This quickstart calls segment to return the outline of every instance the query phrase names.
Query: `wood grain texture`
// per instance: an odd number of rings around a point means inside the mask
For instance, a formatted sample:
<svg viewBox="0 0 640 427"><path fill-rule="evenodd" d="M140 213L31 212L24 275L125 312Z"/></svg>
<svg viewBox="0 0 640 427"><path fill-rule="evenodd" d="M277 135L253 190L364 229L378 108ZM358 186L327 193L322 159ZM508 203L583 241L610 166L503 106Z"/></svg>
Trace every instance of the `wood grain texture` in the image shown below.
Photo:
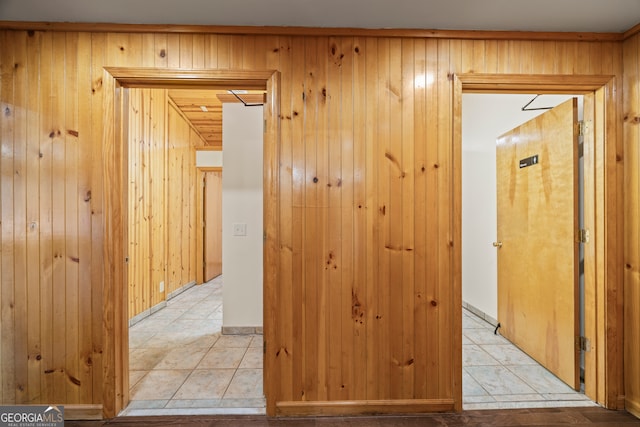
<svg viewBox="0 0 640 427"><path fill-rule="evenodd" d="M454 37L389 37L326 33L320 36L204 34L179 35L167 26L163 32L79 32L61 32L17 30L0 30L1 175L2 259L0 263L2 403L42 403L60 393L64 403L102 403L105 415L114 416L126 403L125 383L116 375L124 361L115 356L124 336L123 289L112 288L125 275L124 251L102 251L127 235L122 205L128 189L117 166L126 156L111 125L127 118L112 96L146 81L157 88L177 82L170 69L182 68L182 88L214 69L213 88L237 85L270 90L267 102L268 135L274 151L265 151L265 199L270 201L265 212L265 300L275 304L265 308L265 390L269 413L275 413L277 402L380 400L447 400L458 406L460 367L453 330L459 326L455 254L458 242L454 199L457 195L454 135L453 75L461 72L515 74L528 72L586 74L601 82L603 73L617 78L603 95L609 111L617 112L623 74L622 43L578 40L546 42L519 40L521 34L510 34L503 39L469 41ZM194 213L195 180L188 177L171 175L166 183L167 292L191 275L193 248L182 245L173 257L168 252ZM622 304L621 292L609 291L601 311L612 312L611 329L621 327L615 307ZM191 164L190 147L164 160L168 171ZM192 141L191 133L169 111L168 129ZM622 350L615 341L598 360L616 362ZM607 281L615 280L620 253L607 260ZM22 260L35 260L38 282L34 284ZM614 146L600 162L614 161L621 148ZM608 195L607 208L622 201L620 192ZM615 366L608 381L619 382L623 369ZM622 240L621 230L610 226L608 238ZM154 280L162 276L161 266L152 262ZM39 307L40 320L29 320L32 307ZM79 362L83 376L70 372ZM26 329L25 344L15 337ZM124 194L113 194L113 188L123 188Z"/></svg>
<svg viewBox="0 0 640 427"><path fill-rule="evenodd" d="M624 187L625 195L625 214L624 287L625 360L624 367L626 408L640 418L640 230L640 171L640 79L640 35L635 35L624 43L624 61L625 73L624 80L625 96L624 105L625 181Z"/></svg>
<svg viewBox="0 0 640 427"><path fill-rule="evenodd" d="M575 236L578 225L578 181L577 98L573 98L499 137L496 144L497 202L498 241L503 244L498 250L498 317L502 326L502 334L574 389L579 389L579 353L575 347L575 337L579 335L578 312L578 243ZM536 155L539 162L522 168L521 161Z"/></svg>

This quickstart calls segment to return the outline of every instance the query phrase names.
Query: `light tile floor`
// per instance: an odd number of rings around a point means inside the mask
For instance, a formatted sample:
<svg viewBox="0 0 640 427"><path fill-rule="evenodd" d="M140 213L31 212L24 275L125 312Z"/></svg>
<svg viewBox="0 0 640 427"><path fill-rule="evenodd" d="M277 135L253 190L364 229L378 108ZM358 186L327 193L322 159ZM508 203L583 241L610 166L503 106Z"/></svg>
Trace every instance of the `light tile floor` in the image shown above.
<svg viewBox="0 0 640 427"><path fill-rule="evenodd" d="M265 402L262 389L262 335L221 335L222 317L222 278L220 277L200 286L195 286L168 301L167 306L129 328L130 354L130 404L120 415L247 414L265 414Z"/></svg>
<svg viewBox="0 0 640 427"><path fill-rule="evenodd" d="M498 409L581 406L596 406L585 395L572 389L503 337L494 333L494 327L463 308L463 410L482 409Z"/></svg>
<svg viewBox="0 0 640 427"><path fill-rule="evenodd" d="M265 402L262 390L262 335L221 335L222 317L222 277L200 286L195 286L168 301L167 306L130 327L130 404L120 415L249 414L265 414ZM468 311L463 309L463 406L464 410L547 407L586 406L596 405L581 393L575 392L502 337L493 333L493 326Z"/></svg>

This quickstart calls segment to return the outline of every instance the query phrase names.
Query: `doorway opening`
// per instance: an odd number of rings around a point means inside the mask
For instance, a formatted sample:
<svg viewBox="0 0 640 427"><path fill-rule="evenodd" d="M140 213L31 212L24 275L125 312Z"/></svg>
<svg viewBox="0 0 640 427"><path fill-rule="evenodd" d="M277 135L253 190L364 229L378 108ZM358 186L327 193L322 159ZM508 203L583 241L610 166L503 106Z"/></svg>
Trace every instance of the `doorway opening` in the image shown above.
<svg viewBox="0 0 640 427"><path fill-rule="evenodd" d="M277 118L279 114L279 72L215 71L195 71L187 74L183 71L111 68L105 74L105 86L109 95L105 99L105 111L113 126L105 128L104 143L105 154L103 166L111 188L105 202L107 208L105 233L113 238L105 242L106 265L105 280L106 285L105 322L105 352L111 355L113 362L105 373L106 378L111 378L116 389L105 390L105 415L114 416L121 412L130 401L129 389L128 300L127 272L128 250L127 246L128 238L128 142L129 127L128 108L131 88L208 89L242 88L266 91L264 118L259 125L264 141L264 155L260 157L264 173L263 192L263 219L264 233L260 233L260 240L264 247L262 281L264 316L263 331L269 335L269 311L272 294L270 290L277 277L277 252L273 248L278 238L277 229L276 203L278 198L277 176L279 129ZM264 381L264 395L268 395L268 381Z"/></svg>
<svg viewBox="0 0 640 427"><path fill-rule="evenodd" d="M567 385L546 369L544 361L540 364L524 349L520 349L500 334L499 322L509 321L497 314L505 311L503 300L499 311L497 257L501 248L492 245L499 237L498 219L496 190L502 183L502 189L509 184L499 182L509 180L506 175L496 173L496 141L502 135L572 98L577 98L578 122L583 119L583 95L548 94L539 96L530 94L514 94L464 93L463 97L462 142L462 197L463 201L462 222L463 232L462 236L463 366L463 408L468 409L505 409L513 407L587 406L594 404L584 394ZM578 214L579 227L583 229L582 172L582 158L578 156ZM583 315L584 293L584 278L582 272L579 276L581 295L577 309ZM570 179L562 185L569 187L567 193L573 194L573 183ZM529 137L518 130L518 137L523 140ZM545 141L558 147L559 140ZM569 139L565 144L570 148L574 143ZM584 374L584 353L582 353L582 370ZM535 271L526 271L528 275L536 275ZM584 337L584 322L580 334ZM535 189L529 188L532 193L535 198ZM570 119L569 128L575 126ZM575 215L572 208L568 215ZM569 236L569 247L573 236ZM569 341L573 345L573 335ZM538 254L532 253L534 259Z"/></svg>
<svg viewBox="0 0 640 427"><path fill-rule="evenodd" d="M129 288L130 310L134 310L142 298L155 292L154 273L166 287L161 295L153 295L158 301L143 301L147 306L157 303L142 313L134 312L135 324L130 323L130 403L121 415L145 415L159 411L164 414L181 413L264 413L264 398L262 392L262 217L263 109L244 106L234 97L228 102L227 91L164 89L130 89L129 140L129 237ZM227 170L224 184L221 175L223 153ZM147 94L153 94L157 99L141 102ZM243 225L243 234L236 233L237 224ZM199 150L212 147L221 150L216 152ZM225 260L225 275L221 277L223 256Z"/></svg>
<svg viewBox="0 0 640 427"><path fill-rule="evenodd" d="M462 93L511 93L544 94L575 93L584 95L585 121L593 123L593 134L584 139L584 227L590 231L589 244L585 245L584 255L585 273L585 300L584 327L586 336L591 338L591 351L585 352L585 394L595 402L609 408L619 408L618 386L619 381L607 374L621 370L622 362L614 348L622 348L621 338L612 329L618 311L613 300L609 300L605 295L617 288L617 281L612 279L620 272L618 267L609 270L604 262L606 255L617 250L616 242L608 239L605 231L608 217L616 215L620 203L615 197L605 198L605 189L611 195L616 194L619 184L616 179L618 159L615 152L616 128L605 124L612 123L615 112L614 79L610 76L496 75L466 74L454 77L454 141L453 150L456 172L454 172L454 188L457 194L462 194ZM457 271L462 271L462 196L453 201L455 216L453 233L454 241L461 244L454 254ZM462 307L462 278L457 276L458 300ZM460 321L460 354L462 354L462 318ZM462 402L462 379L460 379L460 396Z"/></svg>

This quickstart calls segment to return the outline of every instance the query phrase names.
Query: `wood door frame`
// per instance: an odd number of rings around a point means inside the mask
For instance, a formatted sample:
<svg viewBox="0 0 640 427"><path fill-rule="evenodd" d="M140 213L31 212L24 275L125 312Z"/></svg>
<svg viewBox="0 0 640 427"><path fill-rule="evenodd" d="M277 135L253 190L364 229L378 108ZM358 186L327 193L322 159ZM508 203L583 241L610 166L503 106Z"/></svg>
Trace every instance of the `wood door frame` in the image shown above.
<svg viewBox="0 0 640 427"><path fill-rule="evenodd" d="M279 236L279 192L280 102L280 72L271 70L261 71L159 69L149 68L105 67L102 80L104 91L103 106L105 123L102 139L102 165L104 193L104 255L103 290L104 297L103 314L103 382L102 387L103 415L107 418L115 417L129 403L129 363L127 301L127 221L128 203L127 194L128 88L205 89L227 89L231 87L266 90L264 145L264 211L263 218L265 238L264 249L263 290L264 294L264 328L265 340L272 339L274 332L275 285L279 274L278 248ZM264 389L267 400L267 413L275 414L274 380L271 375L272 367L267 359L264 368Z"/></svg>
<svg viewBox="0 0 640 427"><path fill-rule="evenodd" d="M196 233L196 284L204 284L204 233L204 228L203 224L204 220L204 193L202 184L205 172L222 172L223 168L222 166L203 166L196 168L196 204L196 223L200 230L200 231Z"/></svg>
<svg viewBox="0 0 640 427"><path fill-rule="evenodd" d="M455 197L453 201L454 277L455 303L462 307L461 249L462 169L462 93L563 93L592 95L594 136L593 140L588 138L584 140L585 190L585 227L590 230L590 241L585 247L585 287L592 289L591 301L585 301L585 306L592 304L592 310L585 314L594 326L591 339L592 349L588 363L592 364L595 374L591 398L609 409L624 409L623 367L622 268L623 216L623 195L622 191L623 165L621 133L618 117L620 102L616 94L617 89L615 76L571 75L462 74L454 76L453 103L453 177ZM461 356L461 319L455 323L455 337L457 356L455 384L461 384L462 369ZM456 386L457 397L461 402L462 390Z"/></svg>

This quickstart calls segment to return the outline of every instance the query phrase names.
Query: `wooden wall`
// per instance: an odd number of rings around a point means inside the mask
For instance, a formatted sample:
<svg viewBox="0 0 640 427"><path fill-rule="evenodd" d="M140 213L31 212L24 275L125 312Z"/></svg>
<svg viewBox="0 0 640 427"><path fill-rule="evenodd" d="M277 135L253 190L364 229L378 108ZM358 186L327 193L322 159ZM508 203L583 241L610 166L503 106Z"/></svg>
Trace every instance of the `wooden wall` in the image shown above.
<svg viewBox="0 0 640 427"><path fill-rule="evenodd" d="M168 168L166 177L167 189L166 207L167 211L167 276L166 291L171 293L185 285L196 281L196 230L200 230L196 223L196 144L200 145L204 142L179 112L174 105L170 105L168 112Z"/></svg>
<svg viewBox="0 0 640 427"><path fill-rule="evenodd" d="M626 407L640 418L640 174L640 35L636 35L624 43L624 114L625 166L625 255L624 291L625 313L625 387Z"/></svg>
<svg viewBox="0 0 640 427"><path fill-rule="evenodd" d="M166 151L166 121L168 102L166 89L135 89L130 91L129 106L129 117L128 226L129 247L128 280L128 298L130 318L157 304L165 299L165 292L160 292L159 283L166 280L166 195L165 191Z"/></svg>
<svg viewBox="0 0 640 427"><path fill-rule="evenodd" d="M453 167L451 142L453 129L452 73L622 74L622 44L618 42L428 39L424 38L95 33L7 31L0 32L0 82L2 149L2 260L0 264L2 317L2 402L104 402L106 415L114 415L113 402L102 401L101 386L113 386L113 379L101 378L101 265L103 177L100 172L103 66L279 70L281 74L280 221L278 304L275 308L274 341L266 344L278 362L266 388L271 410L275 402L282 413L303 412L309 406L295 402L372 400L406 402L405 410L460 408L460 342L454 340L455 320L460 318L459 291L453 285ZM168 281L184 275L185 264L169 262ZM168 228L177 226L176 210L168 207Z"/></svg>
<svg viewBox="0 0 640 427"><path fill-rule="evenodd" d="M170 293L196 280L195 271L195 233L197 229L195 221L195 145L204 143L174 105L169 103L166 89L130 89L129 94L129 188L128 192L129 208L129 233L128 294L130 318L164 301ZM164 291L160 292L160 282L164 282Z"/></svg>

